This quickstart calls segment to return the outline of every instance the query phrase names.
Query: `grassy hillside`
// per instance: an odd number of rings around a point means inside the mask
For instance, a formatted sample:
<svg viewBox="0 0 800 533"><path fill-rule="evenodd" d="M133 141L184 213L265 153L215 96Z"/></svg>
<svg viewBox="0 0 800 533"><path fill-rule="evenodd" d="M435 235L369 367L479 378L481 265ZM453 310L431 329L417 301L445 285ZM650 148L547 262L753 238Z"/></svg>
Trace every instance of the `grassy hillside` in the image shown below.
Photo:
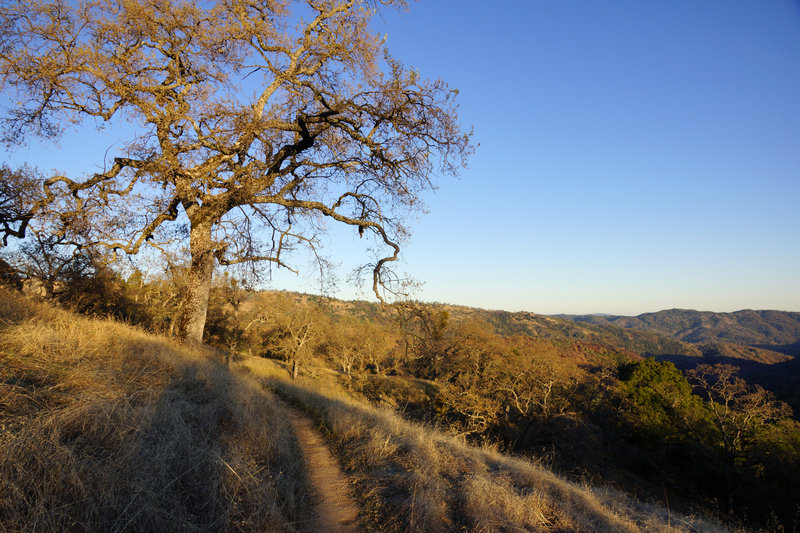
<svg viewBox="0 0 800 533"><path fill-rule="evenodd" d="M265 355L317 376L320 365L339 370L342 383L361 398L396 410L408 419L427 421L473 444L490 442L504 450L547 459L549 465L570 479L613 484L627 491L671 503L674 509L702 508L711 513L729 514L754 526L791 527L796 497L800 492L795 473L800 472L800 429L779 401L766 392L740 380L734 372L722 380L731 387L726 410L715 409L715 402L723 401L716 387L666 363L648 364L645 355L687 363L685 368L747 356L753 365L764 355L762 349L725 343L699 347L656 333L612 326L575 323L554 317L409 302L398 308L286 293L262 293L252 296L240 310L239 323L249 325L239 345L255 355ZM729 372L723 367L713 367L710 372ZM739 436L727 434L738 426Z"/></svg>
<svg viewBox="0 0 800 533"><path fill-rule="evenodd" d="M640 315L636 317L601 315L570 315L548 316L525 312L497 311L450 305L439 305L456 321L474 319L490 323L498 334L505 335L521 334L549 340L563 347L571 347L576 343L600 345L615 350L641 356L655 356L702 357L721 360L736 359L764 364L773 364L789 361L794 355L800 355L800 313L773 311L741 311L734 313L715 313L676 309ZM377 304L360 301L344 302L322 297L311 297L317 301L325 302L339 313L371 319L384 315Z"/></svg>
<svg viewBox="0 0 800 533"><path fill-rule="evenodd" d="M312 518L306 471L285 416L265 387L276 391L316 418L352 478L356 496L363 508L360 518L363 529L389 531L589 531L723 531L721 526L640 502L615 490L567 482L536 463L467 445L432 428L408 422L390 410L370 407L338 385L344 376L319 367L305 366L303 380L291 382L283 365L249 356L227 368L218 351L187 349L168 340L113 321L84 318L4 291L0 298L0 530L48 531L69 530L158 531L296 531Z"/></svg>
<svg viewBox="0 0 800 533"><path fill-rule="evenodd" d="M168 340L110 320L87 319L46 305L33 303L12 292L0 291L0 531L16 531L295 531L309 513L304 467L296 453L295 438L272 400L252 381L229 373L214 351L186 349Z"/></svg>
<svg viewBox="0 0 800 533"><path fill-rule="evenodd" d="M727 531L721 524L672 512L661 506L642 502L609 487L593 487L565 480L534 461L506 456L490 448L470 446L433 428L409 422L390 409L372 407L341 387L333 374L295 381L287 380L287 373L281 365L260 358L246 358L240 364L248 373L261 378L264 384L311 415L325 430L334 448L355 481L355 495L364 509L363 525L369 530L384 531L654 531Z"/></svg>
<svg viewBox="0 0 800 533"><path fill-rule="evenodd" d="M500 311L480 311L500 332L518 333L551 339L564 343L569 342L599 343L620 350L636 353L644 356L675 355L696 356L700 354L697 348L687 343L650 331L629 330L607 325L596 326L571 322L563 319L523 312L515 313Z"/></svg>

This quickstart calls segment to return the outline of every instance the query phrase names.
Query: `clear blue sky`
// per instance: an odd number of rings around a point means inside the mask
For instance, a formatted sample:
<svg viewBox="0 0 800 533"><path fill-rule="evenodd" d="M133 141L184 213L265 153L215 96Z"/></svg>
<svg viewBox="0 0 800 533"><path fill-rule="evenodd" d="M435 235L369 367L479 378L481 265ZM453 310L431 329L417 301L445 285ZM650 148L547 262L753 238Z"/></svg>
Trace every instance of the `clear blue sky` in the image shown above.
<svg viewBox="0 0 800 533"><path fill-rule="evenodd" d="M800 310L800 3L789 1L517 1L441 1L414 2L409 12L383 16L390 51L428 77L441 77L461 91L461 121L474 126L479 148L460 181L443 180L405 255L409 271L426 282L423 298L483 307L551 313L599 312L629 314L674 307L722 311L752 308Z"/></svg>
<svg viewBox="0 0 800 533"><path fill-rule="evenodd" d="M461 123L473 127L480 146L460 179L438 178L439 191L426 199L430 213L413 225L413 241L405 248L401 268L425 283L420 299L488 308L553 313L638 313L676 307L727 312L744 308L800 310L800 2L788 0L736 1L529 1L425 0L411 3L409 12L385 12L375 22L375 30L386 34L391 54L427 77L440 77L460 90ZM328 253L346 269L357 262L360 242L351 233L332 232ZM313 280L276 275L273 287L314 291ZM52 152L53 164L39 162L41 168L64 167L66 153ZM80 143L65 139L61 146L75 154ZM339 297L355 297L355 292L342 282ZM35 147L17 157L33 157Z"/></svg>

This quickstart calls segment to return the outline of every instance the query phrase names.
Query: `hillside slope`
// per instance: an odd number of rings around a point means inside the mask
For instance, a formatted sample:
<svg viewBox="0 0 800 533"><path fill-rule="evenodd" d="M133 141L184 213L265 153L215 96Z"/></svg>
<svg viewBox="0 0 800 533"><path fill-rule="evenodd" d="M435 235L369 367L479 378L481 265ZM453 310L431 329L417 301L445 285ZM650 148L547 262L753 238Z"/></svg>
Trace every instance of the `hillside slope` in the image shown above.
<svg viewBox="0 0 800 533"><path fill-rule="evenodd" d="M332 387L318 377L292 383L278 365L278 376L260 371L269 361L249 357L228 369L214 350L187 349L168 340L110 320L87 319L4 291L0 299L0 529L14 531L101 530L128 531L296 531L313 522L306 471L285 413L254 378L306 410L325 429L333 449L355 481L356 495L364 510L359 517L362 528L386 531L520 530L539 531L725 531L719 526L640 502L615 490L572 483L531 462L467 445L425 426L410 423L395 414L331 393Z"/></svg>
<svg viewBox="0 0 800 533"><path fill-rule="evenodd" d="M0 288L0 531L300 531L311 515L305 474L293 433L279 407L256 383L230 373L211 350L185 348L174 342L110 320L89 319L29 300Z"/></svg>
<svg viewBox="0 0 800 533"><path fill-rule="evenodd" d="M331 381L318 378L291 381L278 364L259 358L246 358L238 364L248 373L261 378L264 384L311 415L324 429L333 447L356 484L355 497L366 511L363 524L370 531L531 531L664 532L691 531L721 532L729 530L718 523L679 514L660 506L643 502L612 488L568 481L536 462L507 456L491 449L472 446L430 427L405 420L392 410L373 407L357 399Z"/></svg>
<svg viewBox="0 0 800 533"><path fill-rule="evenodd" d="M633 317L594 315L572 316L565 315L562 317L576 322L597 325L611 325L623 328L639 330L648 330L686 342L696 344L719 342L759 347L793 356L800 355L800 313L764 310L760 311L744 310L731 313L704 312L691 310L673 309L651 313L647 313Z"/></svg>
<svg viewBox="0 0 800 533"><path fill-rule="evenodd" d="M699 350L690 344L653 331L627 329L606 324L598 325L578 323L559 318L524 312L517 312L473 310L493 324L499 333L519 333L566 343L572 342L597 343L616 349L635 353L644 356L669 355L700 356Z"/></svg>
<svg viewBox="0 0 800 533"><path fill-rule="evenodd" d="M633 329L612 324L573 320L564 317L541 315L528 312L513 312L498 310L491 310L447 304L432 304L436 308L446 311L453 322L468 320L476 320L490 324L499 335L524 335L548 340L562 347L571 347L576 343L594 345L601 345L607 348L640 356L651 356L672 355L698 357L702 355L701 350L689 342L685 342L668 334L642 329ZM296 295L297 299L308 298L321 302L338 314L355 316L370 319L393 320L378 304L362 301L342 301L330 298L315 296L311 297Z"/></svg>

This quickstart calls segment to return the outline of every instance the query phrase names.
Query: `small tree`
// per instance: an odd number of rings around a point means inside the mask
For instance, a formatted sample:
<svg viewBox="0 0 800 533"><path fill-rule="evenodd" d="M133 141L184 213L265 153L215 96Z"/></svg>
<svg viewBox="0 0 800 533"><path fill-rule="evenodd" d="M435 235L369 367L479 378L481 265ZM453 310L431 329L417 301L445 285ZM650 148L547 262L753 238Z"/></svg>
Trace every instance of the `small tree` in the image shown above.
<svg viewBox="0 0 800 533"><path fill-rule="evenodd" d="M58 217L52 212L33 221L31 209L42 200L41 179L37 171L26 166L15 170L3 165L0 169L0 224L3 237L3 245L7 245L9 236L20 237L27 233L28 238L11 253L4 253L8 261L18 273L35 282L42 291L42 296L53 297L58 285L84 276L105 261L102 252L90 251L84 248L88 238L86 224L78 216L68 214L74 211L74 198L65 198L58 202L61 213Z"/></svg>
<svg viewBox="0 0 800 533"><path fill-rule="evenodd" d="M776 399L775 395L758 385L751 385L738 376L738 368L728 364L701 364L689 372L689 378L707 402L711 415L712 427L706 436L710 447L718 451L719 462L725 477L728 513L734 514L734 493L740 486L746 470L752 466L753 448L761 432L779 420L791 416L791 410L787 404Z"/></svg>
<svg viewBox="0 0 800 533"><path fill-rule="evenodd" d="M92 222L89 243L135 255L146 243L160 241L170 223L185 223L191 257L179 335L190 341L201 342L214 266L266 262L291 269L285 255L300 244L316 249L323 219L336 221L373 237L389 251L372 262L372 287L379 300L387 283L386 264L397 259L405 231L403 220L422 207L420 192L432 188L432 172L455 173L472 150L470 135L461 132L453 99L457 93L441 81L427 81L389 56L382 40L368 30L372 10L367 0L229 0L213 2L82 0L9 0L0 6L0 79L4 91L15 90L18 104L5 118L6 141L15 143L31 133L52 137L62 133L64 123L110 121L140 126L112 160L99 165L106 170L80 178L57 175L44 182L44 195L30 208L2 219L3 233L23 236L31 218L53 212L64 217L66 226L77 220ZM380 4L402 6L405 0L381 0Z"/></svg>
<svg viewBox="0 0 800 533"><path fill-rule="evenodd" d="M275 293L266 301L262 300L255 316L245 327L258 323L263 323L266 327L264 335L269 352L283 358L289 362L291 366L290 374L293 379L298 376L301 365L307 362L314 353L321 330L322 317L317 306L309 302L298 302L290 295L282 293Z"/></svg>
<svg viewBox="0 0 800 533"><path fill-rule="evenodd" d="M376 373L381 373L381 367L394 343L389 332L379 325L367 319L359 318L349 315L342 315L333 320L326 321L325 338L325 348L329 357L339 365L343 373L350 377L352 373L361 374L369 364Z"/></svg>
<svg viewBox="0 0 800 533"><path fill-rule="evenodd" d="M395 306L401 331L404 337L406 357L410 362L416 376L431 379L435 381L439 378L450 339L449 321L450 317L448 311L434 306L426 305L411 301L398 302Z"/></svg>
<svg viewBox="0 0 800 533"><path fill-rule="evenodd" d="M185 263L174 257L167 257L162 271L155 274L150 273L148 282L143 285L140 300L140 306L147 317L147 322L151 328L157 331L173 335L177 332L181 318L181 304L184 298L188 274L188 268Z"/></svg>
<svg viewBox="0 0 800 533"><path fill-rule="evenodd" d="M227 272L222 276L218 277L212 287L209 305L209 311L206 326L207 337L218 346L226 351L226 362L230 362L230 358L241 348L244 340L245 332L240 307L248 295L248 290L240 285L239 281L235 278L228 277Z"/></svg>
<svg viewBox="0 0 800 533"><path fill-rule="evenodd" d="M673 363L666 361L657 361L653 357L640 361L631 362L621 366L619 376L626 399L625 403L629 421L640 432L652 440L662 444L667 441L681 440L688 437L697 438L696 433L703 418L702 405L700 398L692 394L692 388L686 378Z"/></svg>
<svg viewBox="0 0 800 533"><path fill-rule="evenodd" d="M373 322L367 322L363 324L362 337L362 364L366 367L370 367L377 374L382 374L384 370L384 365L389 357L390 353L395 346L397 341L396 335L384 327Z"/></svg>
<svg viewBox="0 0 800 533"><path fill-rule="evenodd" d="M504 359L508 350L507 343L493 332L488 324L473 320L468 320L455 326L445 348L439 353L446 353L446 357L442 362L440 373L441 383L438 394L438 400L442 403L442 415L454 415L454 426L462 436L485 436L489 432L497 428L504 411L504 395L498 391L503 375Z"/></svg>

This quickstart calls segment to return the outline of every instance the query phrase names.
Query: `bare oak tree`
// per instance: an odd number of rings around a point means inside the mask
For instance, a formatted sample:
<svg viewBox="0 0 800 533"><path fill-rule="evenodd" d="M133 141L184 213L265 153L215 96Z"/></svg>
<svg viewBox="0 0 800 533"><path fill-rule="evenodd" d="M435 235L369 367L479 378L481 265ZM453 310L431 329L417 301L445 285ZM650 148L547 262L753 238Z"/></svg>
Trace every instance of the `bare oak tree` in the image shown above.
<svg viewBox="0 0 800 533"><path fill-rule="evenodd" d="M318 307L306 301L298 301L295 297L282 293L275 293L269 298L268 303L264 303L259 306L258 315L255 319L266 324L268 329L265 335L270 352L284 358L291 366L290 374L293 380L297 378L301 365L308 363L316 349L324 320Z"/></svg>
<svg viewBox="0 0 800 533"><path fill-rule="evenodd" d="M734 493L743 481L743 468L749 466L751 448L757 437L757 433L766 426L791 415L791 408L785 403L777 399L773 393L758 385L750 385L738 375L738 367L728 364L701 364L688 372L689 381L693 383L700 394L705 397L711 416L712 429L706 438L721 451L721 466L725 476L728 514L734 514Z"/></svg>
<svg viewBox="0 0 800 533"><path fill-rule="evenodd" d="M396 259L406 230L402 222L422 207L420 193L432 187L432 173L455 174L472 151L471 136L458 126L454 91L441 81L427 81L389 56L383 41L368 29L373 6L364 0L224 0L209 3L168 0L9 0L0 6L0 78L6 95L15 90L17 106L9 111L4 126L6 142L22 141L30 134L58 136L69 123L101 124L106 121L131 124L131 140L109 161L101 161L104 171L80 176L55 175L44 182L44 196L26 213L15 213L17 225L5 228L5 234L23 235L31 216L63 215L64 226L75 220L91 221L91 244L135 255L147 243L159 241L167 227L186 224L192 261L180 335L193 342L201 342L214 263L226 265L266 262L291 269L285 255L300 244L315 250L325 220L336 221L375 238L389 252L377 255L371 265L373 290L380 300L389 280L385 264ZM380 4L401 7L405 0L381 0ZM67 204L76 212L62 212Z"/></svg>
<svg viewBox="0 0 800 533"><path fill-rule="evenodd" d="M27 167L13 169L3 163L0 167L0 222L3 239L3 245L7 245L9 236L23 236L20 228L29 224L31 207L39 197L39 181L34 169Z"/></svg>

